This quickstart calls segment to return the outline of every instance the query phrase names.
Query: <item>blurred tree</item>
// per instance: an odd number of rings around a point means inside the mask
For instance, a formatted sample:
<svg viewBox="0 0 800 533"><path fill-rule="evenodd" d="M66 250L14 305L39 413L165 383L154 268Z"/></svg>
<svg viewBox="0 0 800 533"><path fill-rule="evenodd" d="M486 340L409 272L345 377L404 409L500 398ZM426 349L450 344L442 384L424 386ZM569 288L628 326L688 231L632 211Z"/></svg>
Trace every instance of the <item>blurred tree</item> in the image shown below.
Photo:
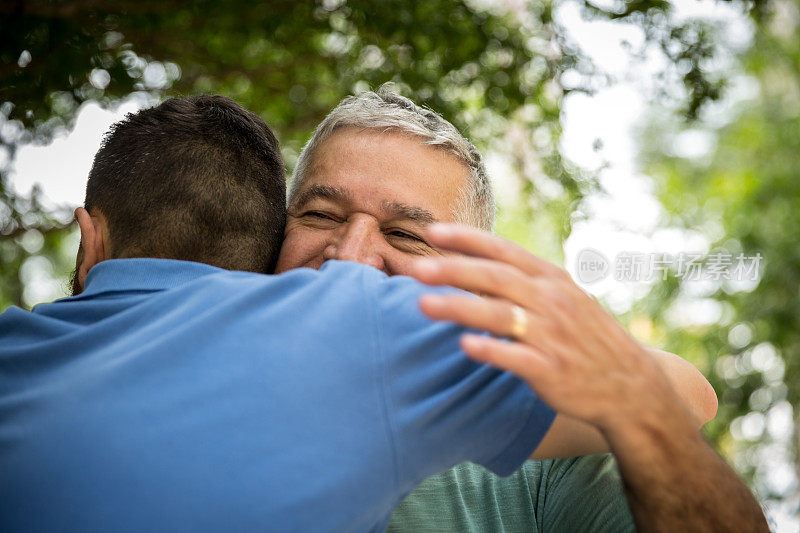
<svg viewBox="0 0 800 533"><path fill-rule="evenodd" d="M792 411L799 416L800 388L800 182L800 1L782 0L754 14L754 38L751 46L739 58L745 84L757 87L754 96L738 103L722 127L718 113L692 124L660 119L650 124L642 156L649 174L657 179L660 198L674 224L705 234L713 249L725 250L733 256L763 256L758 282L719 280L711 283L698 294L698 283L674 277L654 287L650 297L642 300L635 311L654 318L658 333L667 348L700 362L721 397L719 413L708 429L710 435L744 475L751 477L762 499L796 498L798 488L786 468L794 459L797 473L798 421L795 417L792 435ZM722 315L714 324L686 328L676 323L686 318L686 303L699 299L715 301ZM670 142L686 134L714 139L709 152L689 157L680 157L670 150Z"/></svg>
<svg viewBox="0 0 800 533"><path fill-rule="evenodd" d="M261 116L279 133L290 168L310 131L339 100L350 93L393 81L399 90L446 115L483 147L502 134L505 117L528 105L536 108L523 119L531 128L541 128L554 146L558 139L560 103L564 93L557 82L561 73L575 64L578 57L566 50L551 18L551 5L536 5L530 11L533 22L525 27L505 10L477 8L461 1L377 2L327 0L323 2L172 1L156 2L66 0L59 2L32 1L0 3L4 29L0 34L0 110L2 165L0 169L0 258L3 268L0 278L0 307L23 303L23 264L32 253L22 240L32 230L47 238L35 254L51 259L66 232L69 214L46 212L35 198L22 198L10 188L7 174L17 145L28 142L45 142L58 132L70 128L81 103L93 100L109 106L135 91L155 97L202 92L222 93L232 97ZM549 175L563 183L565 194L574 199L582 194L575 181L563 170L557 150L547 154Z"/></svg>
<svg viewBox="0 0 800 533"><path fill-rule="evenodd" d="M568 40L552 16L559 3L549 0L528 3L445 0L406 1L324 0L314 2L188 1L116 0L105 2L81 0L7 0L0 2L0 206L0 307L23 303L22 265L31 253L20 239L33 229L44 237L43 245L34 253L57 263L56 272L64 271L65 258L56 249L69 233L69 213L51 213L42 209L36 197L22 198L9 186L8 173L16 147L22 143L43 142L71 127L81 103L95 100L108 107L134 91L155 97L211 91L228 95L262 116L280 134L288 167L292 167L304 139L332 106L349 93L391 81L402 91L447 116L482 148L500 145L509 119L520 126L512 155L524 178L522 201L516 213L530 218L536 212L537 233L548 236L540 249L558 261L561 244L570 231L570 213L592 182L563 161L559 153L561 102L570 90L589 90L602 82L602 77ZM674 62L691 64L691 75L684 75L687 113L694 114L704 103L717 97L721 81L706 76L702 65L713 49L706 34L690 31L671 20L669 3L662 0L619 0L604 8L579 1L587 15L640 25ZM544 197L535 180L549 180L559 192ZM568 70L580 80L567 86L561 78Z"/></svg>

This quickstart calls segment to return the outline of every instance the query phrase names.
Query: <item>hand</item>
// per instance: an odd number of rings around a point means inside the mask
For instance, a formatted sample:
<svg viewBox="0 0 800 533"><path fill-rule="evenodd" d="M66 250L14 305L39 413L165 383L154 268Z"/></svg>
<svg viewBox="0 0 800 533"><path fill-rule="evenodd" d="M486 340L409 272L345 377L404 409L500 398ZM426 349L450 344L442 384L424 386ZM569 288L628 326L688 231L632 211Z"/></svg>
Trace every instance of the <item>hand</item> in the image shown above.
<svg viewBox="0 0 800 533"><path fill-rule="evenodd" d="M470 335L463 336L462 346L470 357L511 371L527 381L536 392L556 410L586 422L600 430L616 456L637 528L643 531L769 531L759 505L745 485L705 442L654 359L560 269L507 241L478 230L448 225L435 225L427 233L431 245L467 255L417 260L413 275L423 283L451 285L486 296L481 299L463 296L425 295L420 300L421 309L432 319L448 320L503 336L514 336L513 342Z"/></svg>
<svg viewBox="0 0 800 533"><path fill-rule="evenodd" d="M422 311L432 319L452 321L468 327L487 331L499 337L514 337L514 342L468 334L462 338L462 348L472 358L510 371L522 378L550 405L559 412L590 423L604 431L620 423L627 424L656 416L665 409L681 409L681 403L668 381L646 349L635 340L595 301L576 285L565 271L531 254L518 245L485 232L460 226L436 224L428 230L429 243L439 248L464 254L416 260L412 276L427 284L448 285L483 295L483 299L452 295L426 295L419 300Z"/></svg>

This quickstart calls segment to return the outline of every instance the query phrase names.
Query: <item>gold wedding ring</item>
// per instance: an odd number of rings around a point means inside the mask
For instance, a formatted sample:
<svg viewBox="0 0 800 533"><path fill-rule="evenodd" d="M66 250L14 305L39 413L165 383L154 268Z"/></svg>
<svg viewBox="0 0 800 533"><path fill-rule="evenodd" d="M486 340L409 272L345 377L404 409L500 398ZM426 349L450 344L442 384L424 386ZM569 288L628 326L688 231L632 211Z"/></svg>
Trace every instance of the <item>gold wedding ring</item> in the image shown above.
<svg viewBox="0 0 800 533"><path fill-rule="evenodd" d="M524 338L527 332L528 326L528 316L526 311L521 307L517 305L513 305L511 311L512 309L511 337L520 340Z"/></svg>

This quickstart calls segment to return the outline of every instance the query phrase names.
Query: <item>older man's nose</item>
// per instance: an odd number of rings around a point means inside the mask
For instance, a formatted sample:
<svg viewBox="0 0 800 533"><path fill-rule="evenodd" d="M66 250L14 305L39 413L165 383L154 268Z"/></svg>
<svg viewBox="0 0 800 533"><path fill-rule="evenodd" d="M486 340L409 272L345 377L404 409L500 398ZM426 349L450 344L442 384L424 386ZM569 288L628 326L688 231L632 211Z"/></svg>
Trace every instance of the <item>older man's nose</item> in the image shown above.
<svg viewBox="0 0 800 533"><path fill-rule="evenodd" d="M324 256L325 260L331 259L353 261L372 266L379 269L384 270L384 261L379 251L381 235L378 228L374 228L366 221L354 221L341 228L341 233L338 238L325 249Z"/></svg>

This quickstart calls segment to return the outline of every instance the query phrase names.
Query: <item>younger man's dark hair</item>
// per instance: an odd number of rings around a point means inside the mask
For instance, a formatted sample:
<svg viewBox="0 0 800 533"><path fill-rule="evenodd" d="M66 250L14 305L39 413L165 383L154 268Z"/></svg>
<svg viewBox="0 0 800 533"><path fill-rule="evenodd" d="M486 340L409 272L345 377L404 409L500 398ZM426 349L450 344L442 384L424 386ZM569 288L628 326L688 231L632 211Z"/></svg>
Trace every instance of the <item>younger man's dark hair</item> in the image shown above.
<svg viewBox="0 0 800 533"><path fill-rule="evenodd" d="M229 98L214 94L170 99L157 106L129 115L111 128L96 156L88 179L85 207L88 211L98 210L106 217L111 243L105 254L112 258L152 257L196 261L228 269L270 273L277 259L285 224L285 170L276 137L264 121Z"/></svg>

